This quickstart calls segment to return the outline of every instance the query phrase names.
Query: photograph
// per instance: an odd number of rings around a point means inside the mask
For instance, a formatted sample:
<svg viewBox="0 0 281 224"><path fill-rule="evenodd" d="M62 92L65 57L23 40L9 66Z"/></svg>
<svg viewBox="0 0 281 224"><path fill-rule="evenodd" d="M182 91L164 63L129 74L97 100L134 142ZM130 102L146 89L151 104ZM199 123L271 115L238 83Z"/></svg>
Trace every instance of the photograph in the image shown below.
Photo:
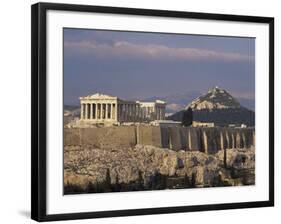
<svg viewBox="0 0 281 224"><path fill-rule="evenodd" d="M204 35L189 33L170 33L64 27L63 32L63 123L63 195L98 193L164 190L195 188L231 187L255 185L255 43L255 37Z"/></svg>
<svg viewBox="0 0 281 224"><path fill-rule="evenodd" d="M36 0L26 1L3 1L1 14L3 23L1 36L2 72L1 157L1 209L0 224L12 223L107 224L171 224L175 223L213 224L258 224L280 219L281 199L275 190L281 187L281 164L278 160L281 156L281 117L280 88L281 70L280 62L281 14L277 2L260 1L252 2L243 0L183 1L156 0L116 1L71 0L63 1Z"/></svg>

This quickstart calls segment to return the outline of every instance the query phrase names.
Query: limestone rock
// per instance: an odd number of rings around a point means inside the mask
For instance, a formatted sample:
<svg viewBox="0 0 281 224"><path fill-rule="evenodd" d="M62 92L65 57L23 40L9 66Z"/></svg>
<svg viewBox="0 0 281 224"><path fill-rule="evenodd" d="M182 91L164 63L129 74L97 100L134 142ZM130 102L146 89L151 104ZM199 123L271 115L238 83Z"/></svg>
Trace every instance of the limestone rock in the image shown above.
<svg viewBox="0 0 281 224"><path fill-rule="evenodd" d="M252 184L255 179L243 179L240 174L232 171L254 169L255 164L254 149L227 149L227 165L231 170L224 169L223 156L223 149L216 154L209 155L201 152L191 151L175 151L163 148L159 148L151 146L136 145L134 148L123 148L122 150L93 148L93 146L84 147L76 151L72 146L65 147L64 156L64 183L68 192L93 192L116 191L122 191L146 189L164 189L168 188L197 187L220 186L246 184ZM235 173L237 180L233 181L232 173ZM253 174L249 173L250 177Z"/></svg>

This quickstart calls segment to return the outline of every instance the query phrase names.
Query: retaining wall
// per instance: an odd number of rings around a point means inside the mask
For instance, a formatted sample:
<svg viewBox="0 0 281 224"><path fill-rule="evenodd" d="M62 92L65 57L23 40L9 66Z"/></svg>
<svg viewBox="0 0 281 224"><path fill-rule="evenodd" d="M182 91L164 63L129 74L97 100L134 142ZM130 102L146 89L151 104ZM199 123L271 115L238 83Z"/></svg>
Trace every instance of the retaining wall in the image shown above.
<svg viewBox="0 0 281 224"><path fill-rule="evenodd" d="M168 148L175 150L200 151L211 154L215 153L219 150L229 148L248 148L253 145L255 145L255 130L252 128L242 128L238 129L217 127L211 128L204 128L200 127L196 128L192 127L167 127L145 126L139 125L141 126L127 126L111 127L89 128L74 128L70 129L68 128L64 129L64 145L92 145L99 148L116 148L131 147L137 144L150 145L157 147Z"/></svg>
<svg viewBox="0 0 281 224"><path fill-rule="evenodd" d="M136 145L137 142L136 137L136 131L135 127L131 126L122 126L118 127L112 127L90 128L64 128L64 145L92 145L99 148L109 148L116 147L120 148L125 147L130 147Z"/></svg>

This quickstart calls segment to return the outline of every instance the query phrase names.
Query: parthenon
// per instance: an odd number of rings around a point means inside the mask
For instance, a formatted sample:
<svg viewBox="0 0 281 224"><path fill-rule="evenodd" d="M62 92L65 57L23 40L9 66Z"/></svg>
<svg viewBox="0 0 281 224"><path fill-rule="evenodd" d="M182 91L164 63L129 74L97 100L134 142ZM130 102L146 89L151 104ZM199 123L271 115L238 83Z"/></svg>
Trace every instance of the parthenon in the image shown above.
<svg viewBox="0 0 281 224"><path fill-rule="evenodd" d="M156 100L155 102L151 102L131 101L123 100L115 96L111 96L98 93L97 94L80 97L81 113L80 121L86 121L92 123L113 123L136 122L147 122L155 120L165 120L165 108L166 104L164 101Z"/></svg>

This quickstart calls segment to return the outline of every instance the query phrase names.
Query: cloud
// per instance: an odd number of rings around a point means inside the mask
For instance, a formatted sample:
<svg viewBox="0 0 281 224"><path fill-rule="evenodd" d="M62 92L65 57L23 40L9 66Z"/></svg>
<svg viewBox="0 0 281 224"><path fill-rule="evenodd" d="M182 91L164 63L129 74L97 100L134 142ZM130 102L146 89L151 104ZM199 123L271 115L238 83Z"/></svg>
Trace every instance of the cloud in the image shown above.
<svg viewBox="0 0 281 224"><path fill-rule="evenodd" d="M152 44L137 44L124 41L117 41L111 44L109 43L100 43L94 40L89 41L65 41L64 46L66 51L72 53L77 53L81 54L92 55L105 58L110 57L120 57L141 58L145 59L166 60L173 60L196 61L212 61L235 62L254 62L254 56L245 55L237 53L232 53L220 52L206 49L190 48L177 48L169 47L164 45Z"/></svg>

